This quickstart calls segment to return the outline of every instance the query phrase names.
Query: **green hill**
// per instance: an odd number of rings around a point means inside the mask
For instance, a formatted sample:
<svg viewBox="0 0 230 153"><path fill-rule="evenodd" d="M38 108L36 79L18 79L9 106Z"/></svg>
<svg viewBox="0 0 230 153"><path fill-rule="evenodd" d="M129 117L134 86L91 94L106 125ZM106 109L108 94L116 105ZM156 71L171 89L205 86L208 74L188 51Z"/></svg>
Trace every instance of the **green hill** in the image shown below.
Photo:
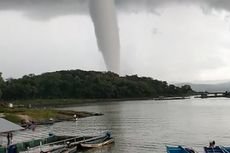
<svg viewBox="0 0 230 153"><path fill-rule="evenodd" d="M181 87L177 87L173 85L169 85L164 81L155 80L151 78L147 77L138 77L137 75L127 76L120 76L117 74L110 72L83 71L81 70L70 70L68 71L61 71L45 73L40 75L34 75L32 74L23 76L22 78L16 79L7 79L5 82L0 76L0 95L1 99L6 100L34 99L64 99L68 98L85 99L110 99L133 98L150 98L162 96L185 96L193 92L189 85L184 85Z"/></svg>

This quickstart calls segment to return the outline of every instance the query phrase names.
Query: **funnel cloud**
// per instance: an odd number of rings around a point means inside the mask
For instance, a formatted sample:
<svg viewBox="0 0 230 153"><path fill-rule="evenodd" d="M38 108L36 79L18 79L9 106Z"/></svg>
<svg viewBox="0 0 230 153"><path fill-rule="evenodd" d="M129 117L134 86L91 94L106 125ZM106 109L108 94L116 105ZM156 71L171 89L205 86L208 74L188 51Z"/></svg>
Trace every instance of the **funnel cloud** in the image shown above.
<svg viewBox="0 0 230 153"><path fill-rule="evenodd" d="M79 14L82 15L88 15L88 11L89 12L93 22L96 36L97 40L98 47L102 54L107 68L107 70L119 73L120 65L120 45L118 28L116 12L116 7L119 12L137 12L146 11L154 13L157 8L177 3L178 4L197 5L204 9L217 10L223 10L230 11L230 0L221 0L221 2L214 0L154 0L38 0L0 0L0 11L7 11L5 10L18 11L23 12L23 14L31 19L39 20L42 21L51 19L59 16Z"/></svg>
<svg viewBox="0 0 230 153"><path fill-rule="evenodd" d="M108 70L114 72L119 73L120 57L120 47L119 36L117 20L116 12L114 2L113 0L91 0L89 4L90 12L91 17L94 24L95 32L97 39L98 47L100 51L101 51L103 56Z"/></svg>
<svg viewBox="0 0 230 153"><path fill-rule="evenodd" d="M227 57L230 57L230 37L229 33L230 17L230 0L0 0L0 43L0 62L1 60L0 71L7 77L19 77L25 74L34 73L36 74L44 72L65 69L73 69L96 70L100 71L109 70L124 75L136 74L170 81L187 80L217 80L230 78L230 63ZM37 63L32 66L27 63Z"/></svg>

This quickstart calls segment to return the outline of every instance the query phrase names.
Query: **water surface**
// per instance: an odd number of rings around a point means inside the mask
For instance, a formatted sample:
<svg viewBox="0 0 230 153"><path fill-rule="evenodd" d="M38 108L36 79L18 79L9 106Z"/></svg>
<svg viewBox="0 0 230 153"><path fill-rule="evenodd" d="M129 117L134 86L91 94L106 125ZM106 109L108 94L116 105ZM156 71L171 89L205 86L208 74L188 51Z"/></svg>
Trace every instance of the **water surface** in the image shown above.
<svg viewBox="0 0 230 153"><path fill-rule="evenodd" d="M104 147L103 148L89 151L95 153L165 153L165 145L171 144L174 145L184 145L193 147L201 151L203 146L207 145L210 140L215 140L217 144L226 145L230 146L230 99L221 98L211 99L193 99L182 100L162 101L152 101L154 100L140 101L112 102L93 103L79 106L64 108L62 108L68 110L98 112L104 113L104 116L99 116L80 119L76 122L66 122L58 123L50 127L35 129L40 132L44 132L51 131L58 134L85 135L96 135L102 133L107 130L111 130L115 139L115 145Z"/></svg>
<svg viewBox="0 0 230 153"><path fill-rule="evenodd" d="M143 152L148 153L157 152L155 153L165 152L165 145L169 144L176 145L186 145L201 149L203 146L207 145L210 140L215 140L217 144L226 145L230 145L230 99L221 98L211 99L196 99L192 98L187 100L159 101L147 100L149 101L135 101L103 103L90 104L85 106L64 108L70 110L83 111L100 112L104 113L104 116L81 119L76 123L69 122L64 124L70 126L75 126L77 133L99 133L108 129L112 131L116 141L115 145L110 148L108 148L98 151L105 153L109 152L120 153L136 153Z"/></svg>

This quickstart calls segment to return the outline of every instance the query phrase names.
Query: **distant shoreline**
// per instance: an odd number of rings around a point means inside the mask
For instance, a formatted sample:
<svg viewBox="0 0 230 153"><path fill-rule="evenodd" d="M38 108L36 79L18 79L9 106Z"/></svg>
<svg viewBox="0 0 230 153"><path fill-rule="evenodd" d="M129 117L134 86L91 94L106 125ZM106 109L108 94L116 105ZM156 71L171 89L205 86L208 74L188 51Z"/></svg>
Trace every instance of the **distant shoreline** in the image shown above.
<svg viewBox="0 0 230 153"><path fill-rule="evenodd" d="M92 104L101 102L103 103L128 101L147 100L172 100L187 99L184 97L166 97L154 98L146 97L144 98L133 98L111 99L42 99L20 100L15 100L4 102L0 102L4 107L0 109L0 114L5 115L7 119L11 121L16 123L20 123L21 120L26 119L33 121L37 123L44 123L49 122L49 118L53 118L55 122L70 120L73 120L73 114L77 115L78 118L103 115L103 114L96 112L97 113L89 112L84 112L70 111L54 109L56 108L87 105L88 104ZM13 104L13 108L8 108L8 107L9 102Z"/></svg>
<svg viewBox="0 0 230 153"><path fill-rule="evenodd" d="M36 108L45 108L43 107L54 108L67 107L75 105L79 105L90 104L101 102L109 102L128 101L147 100L180 100L187 99L190 97L188 96L178 96L176 97L166 97L152 98L148 97L142 98L131 98L113 99L41 99L23 100L19 100L9 101L11 102L17 107Z"/></svg>
<svg viewBox="0 0 230 153"><path fill-rule="evenodd" d="M148 97L144 98L131 98L113 99L40 99L22 100L15 100L9 101L9 103L13 103L15 107L24 107L31 108L29 107L36 108L40 108L47 107L51 108L66 107L74 105L80 105L88 103L106 102L124 101L128 101L145 100L152 100L155 98L151 98Z"/></svg>

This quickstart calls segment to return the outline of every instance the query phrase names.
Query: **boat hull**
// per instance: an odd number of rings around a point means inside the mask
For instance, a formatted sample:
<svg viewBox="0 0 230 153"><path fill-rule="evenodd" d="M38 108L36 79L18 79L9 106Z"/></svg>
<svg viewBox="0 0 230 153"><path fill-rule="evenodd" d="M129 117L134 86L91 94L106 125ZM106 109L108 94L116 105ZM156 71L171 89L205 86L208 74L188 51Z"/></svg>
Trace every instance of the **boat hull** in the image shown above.
<svg viewBox="0 0 230 153"><path fill-rule="evenodd" d="M105 145L112 144L110 143L114 143L114 139L112 138L107 138L107 139L101 142L96 143L90 142L84 142L80 144L82 148L96 148L101 147Z"/></svg>
<svg viewBox="0 0 230 153"><path fill-rule="evenodd" d="M229 153L230 151L230 147L216 146L214 147L204 147L204 149L205 153Z"/></svg>
<svg viewBox="0 0 230 153"><path fill-rule="evenodd" d="M189 148L185 148L181 146L166 146L167 153L195 153L195 151L194 150Z"/></svg>

